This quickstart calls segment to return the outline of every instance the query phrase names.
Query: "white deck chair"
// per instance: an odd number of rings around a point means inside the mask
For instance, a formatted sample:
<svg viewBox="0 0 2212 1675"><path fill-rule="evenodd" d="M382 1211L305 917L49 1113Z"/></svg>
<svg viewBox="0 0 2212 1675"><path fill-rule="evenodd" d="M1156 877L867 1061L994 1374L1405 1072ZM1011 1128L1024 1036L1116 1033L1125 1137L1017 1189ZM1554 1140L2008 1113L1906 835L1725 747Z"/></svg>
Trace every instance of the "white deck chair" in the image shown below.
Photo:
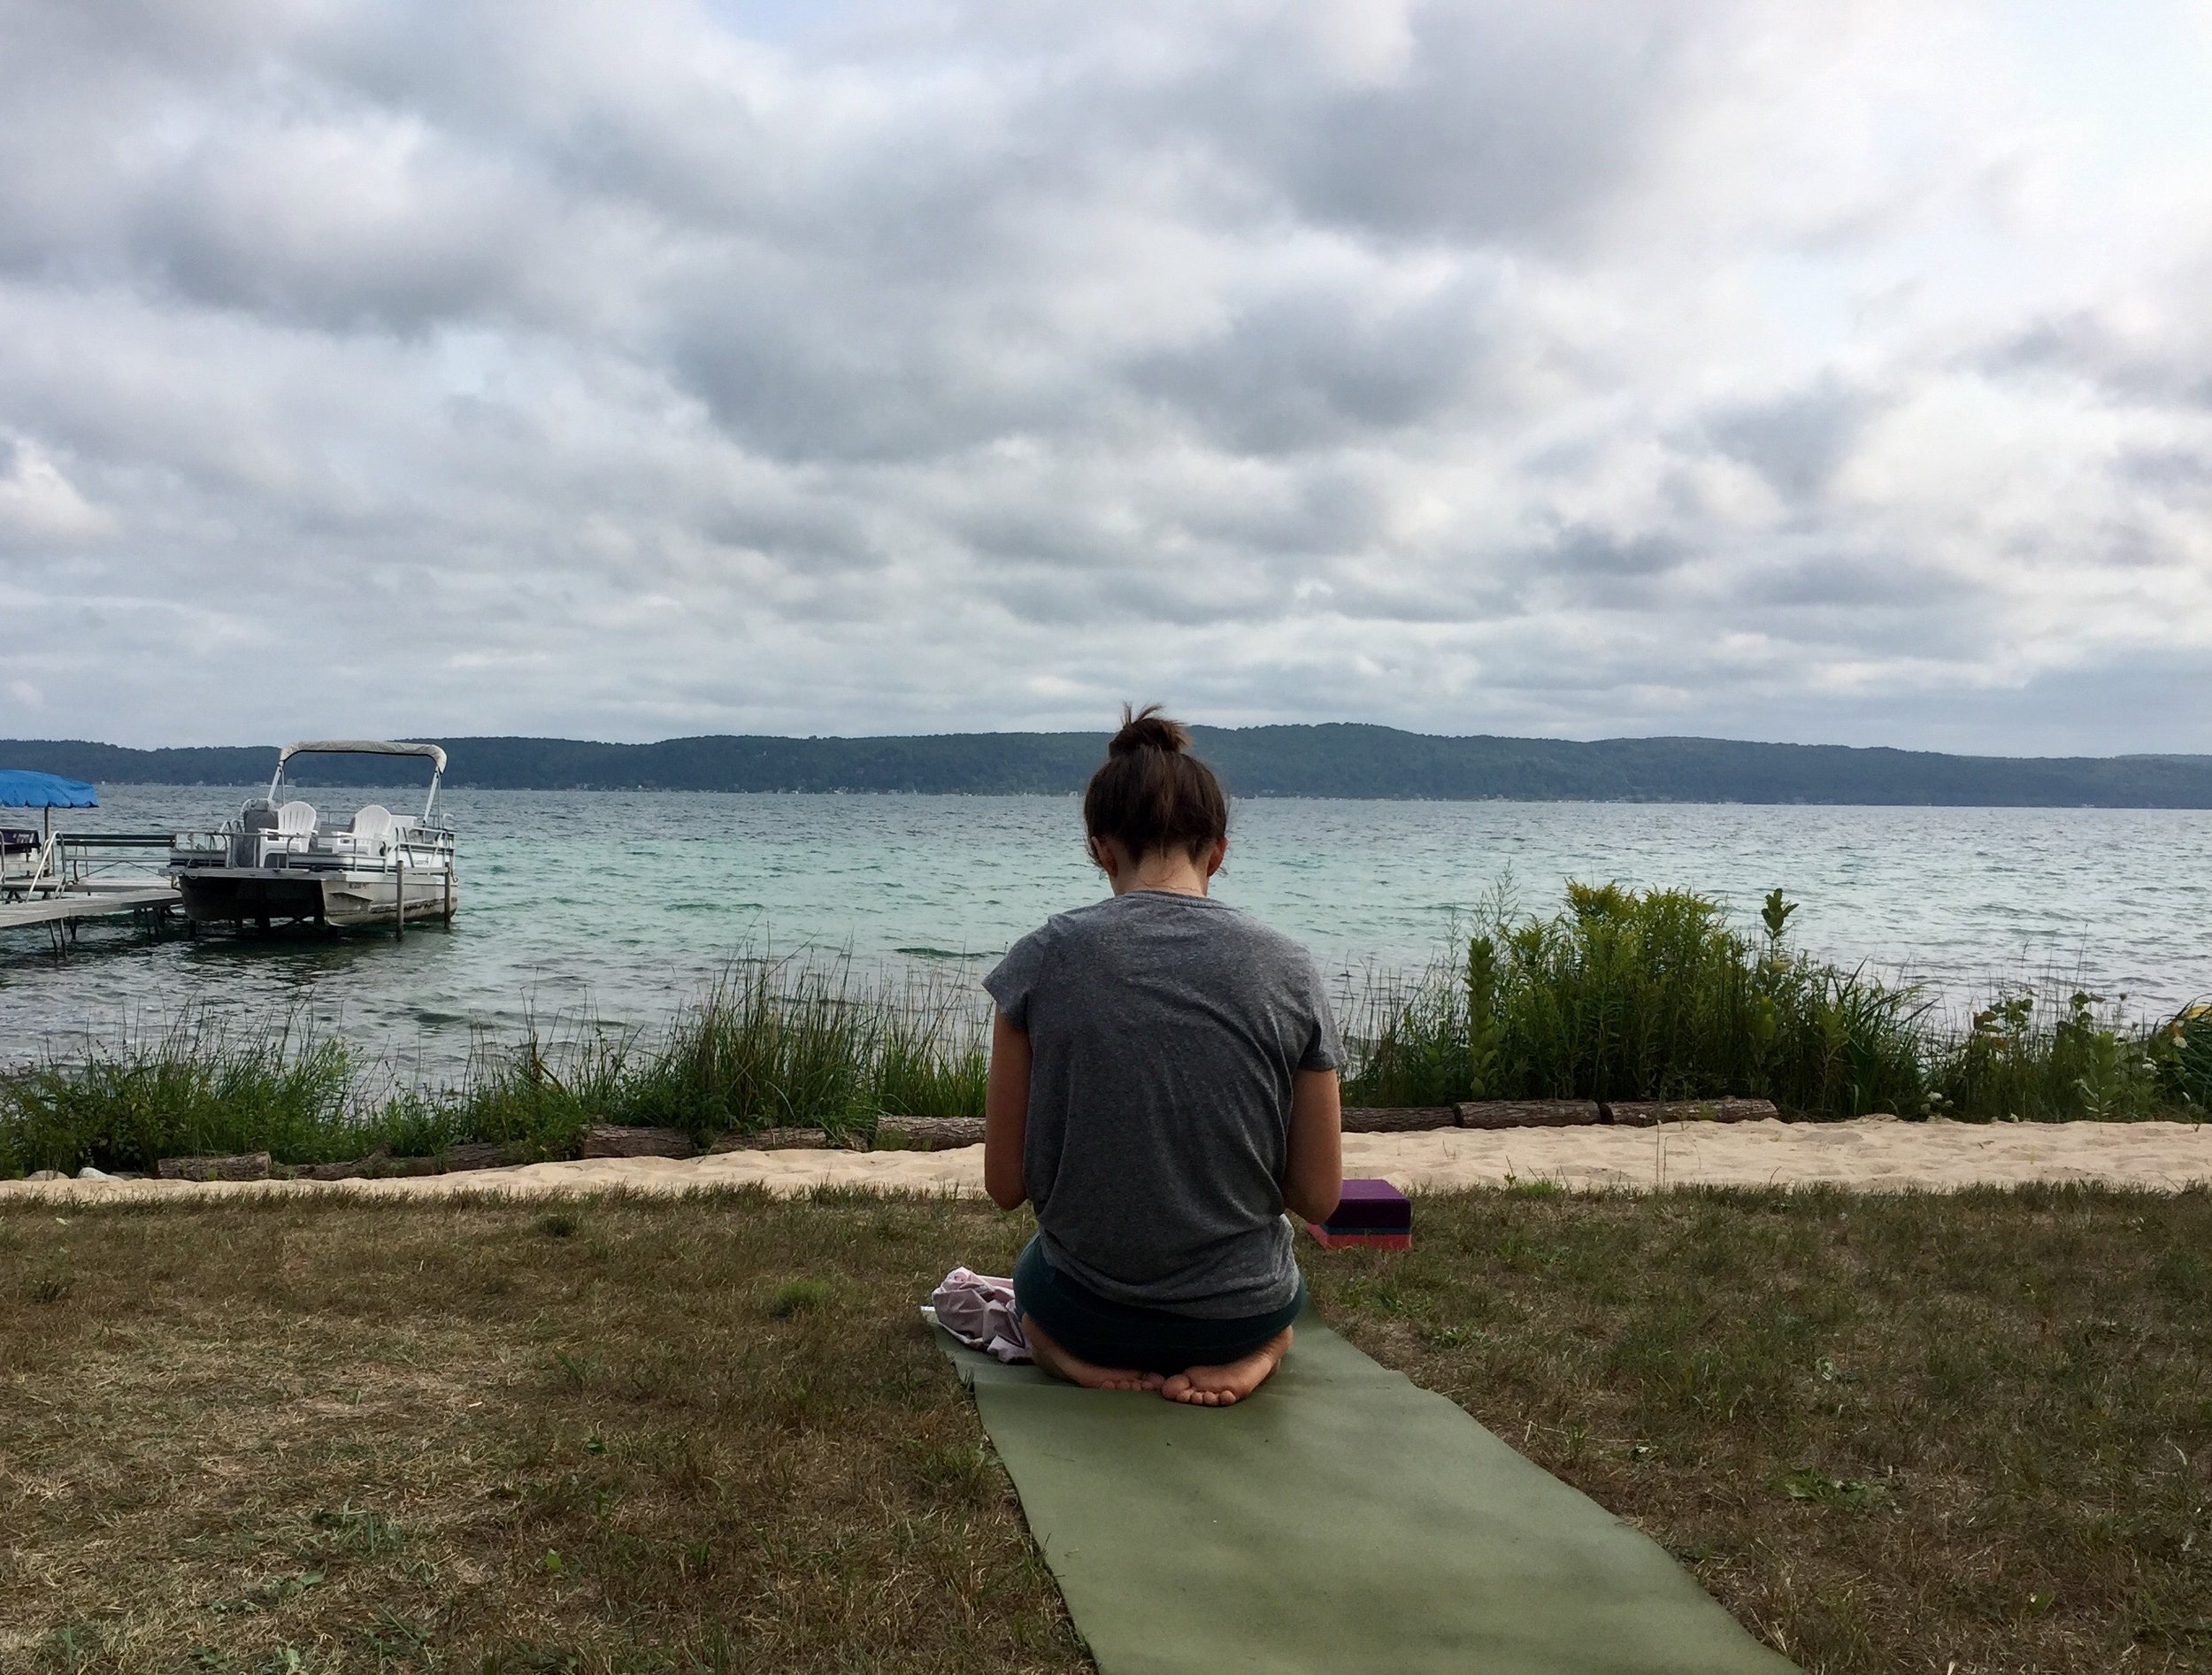
<svg viewBox="0 0 2212 1675"><path fill-rule="evenodd" d="M282 835L313 835L318 824L317 811L304 801L295 800L285 803L278 811L278 833Z"/></svg>
<svg viewBox="0 0 2212 1675"><path fill-rule="evenodd" d="M371 804L364 807L353 817L352 828L357 850L382 855L396 840L398 822L388 809L380 805Z"/></svg>

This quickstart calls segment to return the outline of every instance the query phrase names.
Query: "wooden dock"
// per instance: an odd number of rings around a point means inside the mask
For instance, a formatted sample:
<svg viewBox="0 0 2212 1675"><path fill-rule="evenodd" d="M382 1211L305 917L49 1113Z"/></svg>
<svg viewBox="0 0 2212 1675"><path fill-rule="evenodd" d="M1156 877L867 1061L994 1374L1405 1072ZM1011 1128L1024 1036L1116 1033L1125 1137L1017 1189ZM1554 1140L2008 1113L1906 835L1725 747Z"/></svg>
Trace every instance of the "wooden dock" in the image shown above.
<svg viewBox="0 0 2212 1675"><path fill-rule="evenodd" d="M20 902L0 903L0 929L37 925L72 926L84 919L143 913L159 918L179 904L180 897L170 884L147 885L119 882L68 888Z"/></svg>
<svg viewBox="0 0 2212 1675"><path fill-rule="evenodd" d="M0 929L44 926L58 950L73 940L82 922L127 917L157 927L182 901L173 883L142 862L125 858L129 851L156 851L165 857L175 840L165 833L50 834L27 874L19 866L0 876Z"/></svg>

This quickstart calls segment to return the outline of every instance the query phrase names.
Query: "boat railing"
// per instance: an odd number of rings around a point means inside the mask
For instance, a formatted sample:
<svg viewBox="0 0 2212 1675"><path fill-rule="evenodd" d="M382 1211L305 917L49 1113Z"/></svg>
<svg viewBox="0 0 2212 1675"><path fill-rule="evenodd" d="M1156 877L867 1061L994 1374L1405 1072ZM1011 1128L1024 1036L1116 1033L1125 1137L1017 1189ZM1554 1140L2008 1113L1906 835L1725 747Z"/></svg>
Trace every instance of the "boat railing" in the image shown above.
<svg viewBox="0 0 2212 1675"><path fill-rule="evenodd" d="M17 900L40 895L143 887L157 882L160 863L149 854L172 848L172 834L129 833L75 834L54 833L29 843L0 844L0 895Z"/></svg>
<svg viewBox="0 0 2212 1675"><path fill-rule="evenodd" d="M378 832L365 834L336 828L290 833L269 829L183 832L173 835L169 865L185 868L232 865L251 869L288 865L290 856L348 863L396 863L402 857L426 856L437 866L449 864L457 844L450 828L422 826L411 820L397 819ZM411 857L408 865L422 864Z"/></svg>
<svg viewBox="0 0 2212 1675"><path fill-rule="evenodd" d="M48 834L33 849L0 852L0 895L13 901L56 892L65 887L65 863L58 836ZM9 864L5 855L28 857Z"/></svg>
<svg viewBox="0 0 2212 1675"><path fill-rule="evenodd" d="M56 834L62 850L67 890L95 893L159 885L165 854L173 843L173 834L117 832L113 833Z"/></svg>

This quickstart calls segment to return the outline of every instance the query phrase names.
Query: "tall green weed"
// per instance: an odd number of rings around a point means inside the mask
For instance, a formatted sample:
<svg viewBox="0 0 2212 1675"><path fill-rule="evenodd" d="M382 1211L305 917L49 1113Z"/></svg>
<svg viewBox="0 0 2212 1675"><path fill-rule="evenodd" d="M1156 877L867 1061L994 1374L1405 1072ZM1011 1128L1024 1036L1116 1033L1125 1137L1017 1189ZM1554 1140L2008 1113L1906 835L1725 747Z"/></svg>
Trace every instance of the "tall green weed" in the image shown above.
<svg viewBox="0 0 2212 1675"><path fill-rule="evenodd" d="M741 957L655 1032L604 1028L588 1018L546 1026L531 1018L518 1040L479 1039L464 1075L453 1084L395 1087L391 1075L296 1016L256 1032L201 1008L156 1031L133 1030L0 1080L0 1176L45 1169L149 1170L160 1157L268 1150L281 1163L342 1161L380 1151L396 1156L433 1156L463 1142L499 1141L524 1156L573 1156L588 1123L679 1127L702 1141L725 1133L795 1125L864 1133L879 1114L982 1115L985 1070L983 999L941 982L863 980L848 958Z"/></svg>
<svg viewBox="0 0 2212 1675"><path fill-rule="evenodd" d="M196 1010L155 1033L127 1033L113 1042L88 1041L80 1061L52 1059L0 1085L0 1170L142 1168L154 1156L268 1149L319 1161L333 1133L342 1128L357 1072L354 1059L342 1041L315 1035L296 1017L260 1033L240 1033L221 1018Z"/></svg>
<svg viewBox="0 0 2212 1675"><path fill-rule="evenodd" d="M1717 902L1688 891L1570 884L1563 910L1546 918L1517 914L1502 895L1479 913L1459 957L1406 984L1370 984L1346 1006L1354 1060L1344 1093L1348 1103L1428 1104L1477 1099L1691 1100L1735 1095L1770 1098L1786 1110L1832 1118L1884 1111L1980 1119L2131 1118L2164 1111L2195 1116L2212 1104L2212 1007L2199 1006L2157 1027L2133 1025L2086 991L2055 1003L2015 987L1957 1029L1915 987L1815 959L1789 945L1789 921L1798 907L1777 889L1765 898L1755 933L1734 927Z"/></svg>

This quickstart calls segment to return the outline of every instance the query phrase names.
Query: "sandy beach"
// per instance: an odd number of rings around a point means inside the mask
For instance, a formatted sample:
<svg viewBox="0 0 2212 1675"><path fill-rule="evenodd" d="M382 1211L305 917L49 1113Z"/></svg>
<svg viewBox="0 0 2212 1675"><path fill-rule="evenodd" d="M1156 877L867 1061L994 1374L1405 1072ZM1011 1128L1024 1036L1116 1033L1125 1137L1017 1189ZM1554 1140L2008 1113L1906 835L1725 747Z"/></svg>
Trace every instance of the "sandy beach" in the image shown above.
<svg viewBox="0 0 2212 1675"><path fill-rule="evenodd" d="M1489 1132L1453 1130L1345 1137L1346 1174L1383 1178L1417 1192L1545 1179L1574 1188L1648 1189L1687 1185L1833 1186L1863 1191L1933 1191L2042 1181L2089 1181L2167 1192L2212 1181L2212 1126L2167 1122L1975 1125L1872 1118L1832 1124L1694 1124L1647 1131L1586 1127ZM150 1201L236 1194L419 1195L486 1193L545 1197L617 1189L660 1195L754 1184L787 1196L824 1187L979 1195L983 1188L981 1147L936 1152L738 1151L692 1159L595 1159L381 1181L211 1183L90 1180L0 1182L0 1202L27 1198L80 1202Z"/></svg>

